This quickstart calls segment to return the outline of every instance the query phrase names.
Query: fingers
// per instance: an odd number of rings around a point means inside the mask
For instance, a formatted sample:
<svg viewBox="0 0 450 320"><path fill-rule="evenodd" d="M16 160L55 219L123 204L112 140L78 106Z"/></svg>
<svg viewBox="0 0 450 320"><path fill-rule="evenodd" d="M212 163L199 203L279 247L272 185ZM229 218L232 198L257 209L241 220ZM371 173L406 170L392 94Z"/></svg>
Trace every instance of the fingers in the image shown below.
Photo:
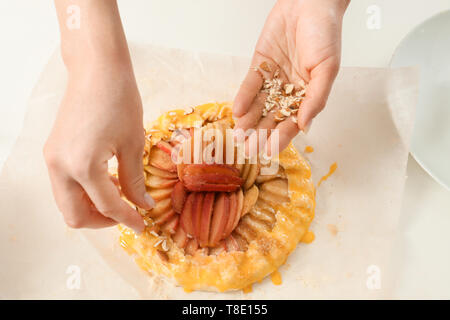
<svg viewBox="0 0 450 320"><path fill-rule="evenodd" d="M243 116L236 119L235 124L235 129L241 129L245 131L251 128L255 128L261 119L264 106L264 103L266 96L265 94L259 93L253 100L250 107L247 111Z"/></svg>
<svg viewBox="0 0 450 320"><path fill-rule="evenodd" d="M141 208L148 210L154 207L155 203L151 196L146 191L146 190L143 172L143 165L142 160L143 146L137 145L139 146L130 146L123 150L123 152L119 152L117 156L119 165L118 167L119 181L121 186L121 190L128 200L129 200Z"/></svg>
<svg viewBox="0 0 450 320"><path fill-rule="evenodd" d="M275 121L275 117L273 113L269 113L264 117L263 117L257 125L256 130L251 136L247 138L245 146L246 156L251 157L263 151L270 133L272 131L270 130L275 128L277 124Z"/></svg>
<svg viewBox="0 0 450 320"><path fill-rule="evenodd" d="M313 118L325 107L331 88L338 71L338 62L331 60L327 60L315 68L311 73L311 79L307 87L305 99L302 103L298 115L298 125L301 130L306 131L309 127Z"/></svg>
<svg viewBox="0 0 450 320"><path fill-rule="evenodd" d="M90 168L89 172L81 177L79 181L85 190L97 209L102 215L124 224L136 231L137 233L141 233L145 227L143 220L140 214L129 206L125 201L121 199L117 188L111 180L107 173L107 165L106 163L102 166Z"/></svg>
<svg viewBox="0 0 450 320"><path fill-rule="evenodd" d="M235 118L239 118L243 116L253 108L255 104L264 100L258 96L263 85L264 79L271 79L278 68L275 62L270 59L265 57L259 53L255 53L251 63L251 66L235 98L233 105L233 115Z"/></svg>
<svg viewBox="0 0 450 320"><path fill-rule="evenodd" d="M74 180L68 177L63 177L58 173L54 171L50 171L50 177L53 191L57 205L62 214L67 225L72 228L101 228L115 225L117 222L102 215L95 207L80 185Z"/></svg>
<svg viewBox="0 0 450 320"><path fill-rule="evenodd" d="M242 83L233 103L233 116L237 118L241 117L247 113L250 109L253 101L257 95L261 88L263 84L263 78L261 74L257 71L252 68L250 68L243 82Z"/></svg>
<svg viewBox="0 0 450 320"><path fill-rule="evenodd" d="M272 132L266 144L266 149L265 154L270 157L275 155L283 150L288 146L290 142L298 133L299 129L296 123L289 118L279 123L276 127Z"/></svg>

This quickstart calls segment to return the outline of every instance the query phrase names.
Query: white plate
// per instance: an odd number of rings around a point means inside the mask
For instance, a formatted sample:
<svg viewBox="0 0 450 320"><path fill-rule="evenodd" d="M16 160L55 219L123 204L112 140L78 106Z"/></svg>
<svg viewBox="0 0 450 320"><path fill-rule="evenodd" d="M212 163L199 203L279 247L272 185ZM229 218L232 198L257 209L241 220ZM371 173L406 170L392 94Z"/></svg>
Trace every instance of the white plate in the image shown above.
<svg viewBox="0 0 450 320"><path fill-rule="evenodd" d="M406 36L397 48L390 64L393 67L420 66L420 83L419 98L416 111L416 116L411 147L411 153L424 169L438 182L450 190L450 11L446 11L432 17L415 28Z"/></svg>

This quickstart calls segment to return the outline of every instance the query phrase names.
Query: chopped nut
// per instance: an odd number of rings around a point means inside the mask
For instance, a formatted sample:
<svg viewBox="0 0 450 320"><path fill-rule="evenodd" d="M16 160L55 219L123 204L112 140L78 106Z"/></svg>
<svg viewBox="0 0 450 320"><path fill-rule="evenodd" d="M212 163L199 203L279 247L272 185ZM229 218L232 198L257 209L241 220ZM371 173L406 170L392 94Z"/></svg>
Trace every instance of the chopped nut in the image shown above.
<svg viewBox="0 0 450 320"><path fill-rule="evenodd" d="M277 69L274 74L274 78L277 78L279 75L279 71L280 73L279 69Z"/></svg>
<svg viewBox="0 0 450 320"><path fill-rule="evenodd" d="M299 84L300 87L302 88L306 88L306 84L304 80L302 79L300 79Z"/></svg>
<svg viewBox="0 0 450 320"><path fill-rule="evenodd" d="M136 207L135 208L135 209L139 214L140 212L141 216L145 216L147 212L143 209Z"/></svg>
<svg viewBox="0 0 450 320"><path fill-rule="evenodd" d="M284 116L289 117L291 114L291 112L287 109L280 109L281 114Z"/></svg>
<svg viewBox="0 0 450 320"><path fill-rule="evenodd" d="M268 112L275 113L275 121L279 122L284 120L292 115L296 115L299 109L301 102L303 99L305 92L304 86L302 84L298 91L293 84L289 83L283 84L282 80L278 78L279 70L277 70L271 80L266 79L263 84L261 91L262 92L267 94L262 115L267 116ZM300 83L304 84L304 82Z"/></svg>
<svg viewBox="0 0 450 320"><path fill-rule="evenodd" d="M294 88L294 85L292 84L286 84L284 88L285 92L287 95L291 94Z"/></svg>
<svg viewBox="0 0 450 320"><path fill-rule="evenodd" d="M166 240L164 240L161 245L161 247L163 250L164 251L168 251L169 249L169 247Z"/></svg>
<svg viewBox="0 0 450 320"><path fill-rule="evenodd" d="M282 121L286 118L282 117L275 117L274 121L275 119L275 123L276 121L277 123Z"/></svg>
<svg viewBox="0 0 450 320"><path fill-rule="evenodd" d="M270 72L271 72L271 69L268 63L264 61L264 63L263 61L260 65L260 67L263 71Z"/></svg>
<svg viewBox="0 0 450 320"><path fill-rule="evenodd" d="M194 108L190 107L189 109L184 112L184 115L188 115L193 113L194 112Z"/></svg>

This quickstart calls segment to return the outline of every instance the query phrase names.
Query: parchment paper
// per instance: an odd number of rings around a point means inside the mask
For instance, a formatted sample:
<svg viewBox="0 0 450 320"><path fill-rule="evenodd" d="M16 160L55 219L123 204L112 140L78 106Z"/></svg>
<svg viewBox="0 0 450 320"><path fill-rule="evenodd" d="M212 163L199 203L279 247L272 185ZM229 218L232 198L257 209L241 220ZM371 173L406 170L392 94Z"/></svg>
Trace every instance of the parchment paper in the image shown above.
<svg viewBox="0 0 450 320"><path fill-rule="evenodd" d="M414 69L387 69L343 68L336 81L326 109L315 119L308 135L300 134L293 142L302 153L306 145L314 146L314 153L304 154L311 165L315 183L328 172L330 165L336 161L338 168L335 173L318 187L316 215L311 227L317 238L312 244L300 244L280 270L283 280L282 286L274 286L269 279L253 286L253 293L212 293L200 292L186 293L180 288L171 286L162 279L148 276L135 265L131 258L118 245L118 233L116 228L91 231L67 231L54 203L41 150L53 122L58 105L64 92L66 75L60 56L56 53L45 69L31 96L23 131L3 169L0 179L0 253L2 265L0 269L0 297L100 298L111 297L129 298L246 299L365 298L389 298L398 267L391 263L390 254L398 224L417 89L417 75ZM209 54L195 53L149 46L142 47L132 46L132 56L139 88L142 96L146 121L152 120L163 111L215 101L231 101L249 65L249 59ZM76 261L85 274L83 292L67 293L65 274L61 262ZM80 232L114 271L106 270L106 265L93 264L89 249L79 236Z"/></svg>

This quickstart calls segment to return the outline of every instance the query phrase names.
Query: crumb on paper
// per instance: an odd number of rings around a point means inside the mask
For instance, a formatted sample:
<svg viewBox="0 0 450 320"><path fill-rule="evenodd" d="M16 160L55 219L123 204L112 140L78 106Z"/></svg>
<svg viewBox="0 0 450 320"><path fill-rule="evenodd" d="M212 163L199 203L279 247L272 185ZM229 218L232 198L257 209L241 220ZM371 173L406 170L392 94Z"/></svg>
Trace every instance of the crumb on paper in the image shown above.
<svg viewBox="0 0 450 320"><path fill-rule="evenodd" d="M315 149L311 146L306 146L304 150L305 153L312 153L314 150Z"/></svg>
<svg viewBox="0 0 450 320"><path fill-rule="evenodd" d="M338 232L338 229L336 225L332 224L328 224L327 226L328 230L331 234L332 236L336 236Z"/></svg>
<svg viewBox="0 0 450 320"><path fill-rule="evenodd" d="M319 187L323 181L327 180L336 170L337 168L337 162L336 162L332 164L329 169L329 172L324 176L320 179L317 186Z"/></svg>
<svg viewBox="0 0 450 320"><path fill-rule="evenodd" d="M189 107L188 110L187 109L184 113L184 115L188 115L193 113L194 112L194 108L193 107Z"/></svg>

